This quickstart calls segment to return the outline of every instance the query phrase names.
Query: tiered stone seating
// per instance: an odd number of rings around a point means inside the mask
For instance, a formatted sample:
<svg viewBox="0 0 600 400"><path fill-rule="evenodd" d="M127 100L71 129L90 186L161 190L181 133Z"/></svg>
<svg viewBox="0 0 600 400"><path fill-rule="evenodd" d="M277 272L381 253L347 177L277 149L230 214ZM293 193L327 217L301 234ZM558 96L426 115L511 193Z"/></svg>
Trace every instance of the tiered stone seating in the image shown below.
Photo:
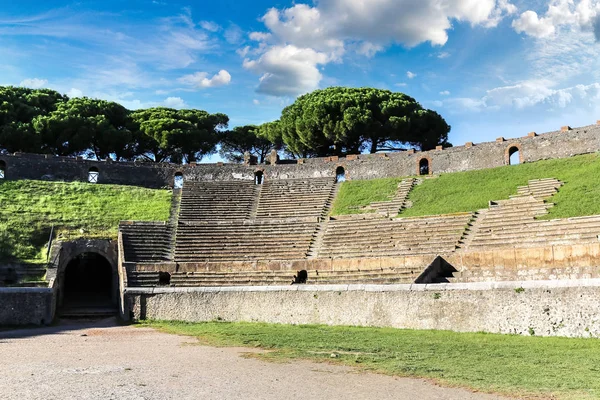
<svg viewBox="0 0 600 400"><path fill-rule="evenodd" d="M247 271L225 272L206 272L172 273L171 278L171 286L197 286L202 287L225 286L255 286L288 285L292 283L297 271ZM389 268L387 269L345 270L346 271L312 270L307 271L308 278L305 284L385 284L412 283L420 271L414 271L403 269L395 269Z"/></svg>
<svg viewBox="0 0 600 400"><path fill-rule="evenodd" d="M558 189L564 184L562 182L554 178L545 178L543 179L529 180L527 186L518 186L518 194L510 197L512 198L532 196L537 199L549 197L557 193Z"/></svg>
<svg viewBox="0 0 600 400"><path fill-rule="evenodd" d="M43 287L48 285L45 279L46 271L45 265L33 264L13 264L15 265L1 266L0 269L0 287L5 286L12 286Z"/></svg>
<svg viewBox="0 0 600 400"><path fill-rule="evenodd" d="M138 222L124 221L120 223L120 230L122 234L123 246L125 261L132 262L156 262L167 261L171 259L172 245L172 230L165 222Z"/></svg>
<svg viewBox="0 0 600 400"><path fill-rule="evenodd" d="M249 217L255 198L255 186L253 182L238 180L237 181L201 182L185 181L182 191L179 218L180 221L191 221L237 219L243 219Z"/></svg>
<svg viewBox="0 0 600 400"><path fill-rule="evenodd" d="M325 207L333 188L334 182L332 178L323 178L319 179L298 179L266 181L262 186L256 213L256 218L279 218L302 217L319 217L324 213Z"/></svg>
<svg viewBox="0 0 600 400"><path fill-rule="evenodd" d="M454 251L472 215L471 212L451 215L414 218L404 218L392 219L370 216L331 219L328 224L319 253L319 257L331 258L346 257L379 257L398 256L422 254L441 254Z"/></svg>
<svg viewBox="0 0 600 400"><path fill-rule="evenodd" d="M508 220L504 222L495 220L489 222L485 219L482 227L472 240L469 249L485 249L499 247L521 247L544 246L588 243L597 241L600 234L600 216L591 216L551 220L516 219Z"/></svg>
<svg viewBox="0 0 600 400"><path fill-rule="evenodd" d="M574 267L550 268L520 268L516 269L510 268L499 268L489 267L485 268L479 267L469 268L459 272L454 272L454 277L448 280L453 283L462 282L487 282L510 281L545 280L563 280L590 279L600 277L600 267L584 267L572 266Z"/></svg>
<svg viewBox="0 0 600 400"><path fill-rule="evenodd" d="M128 280L127 285L130 287L153 287L159 285L159 272L141 271L129 271L127 275L128 275Z"/></svg>
<svg viewBox="0 0 600 400"><path fill-rule="evenodd" d="M179 223L177 234L175 260L179 262L191 261L195 262L208 261L280 260L299 259L305 258L317 225L317 218L307 218L303 219L271 220L253 220L207 221L191 223Z"/></svg>

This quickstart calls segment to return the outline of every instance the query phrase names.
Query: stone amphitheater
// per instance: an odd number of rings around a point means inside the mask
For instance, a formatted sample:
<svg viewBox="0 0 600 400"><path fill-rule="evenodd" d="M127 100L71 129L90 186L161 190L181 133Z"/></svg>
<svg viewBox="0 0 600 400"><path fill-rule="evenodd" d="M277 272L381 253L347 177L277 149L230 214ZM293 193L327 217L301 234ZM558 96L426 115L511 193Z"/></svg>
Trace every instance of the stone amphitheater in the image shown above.
<svg viewBox="0 0 600 400"><path fill-rule="evenodd" d="M82 240L54 242L44 282L33 287L0 288L0 324L50 323L58 314L117 313L125 320L157 319L192 321L255 321L298 324L311 323L527 334L533 327L537 335L600 336L600 215L550 220L536 220L553 206L552 197L565 184L551 176L515 186L510 198L491 200L487 208L468 213L402 218L402 210L410 206L410 192L428 175L508 165L515 151L523 163L600 151L600 122L595 125L511 139L426 151L282 161L273 153L267 165L253 165L248 158L244 164L194 164L186 166L106 162L22 154L0 156L6 179L84 180L93 167L99 173L98 182L127 184L149 187L172 186L178 176L184 183L173 190L170 220L153 222L121 221L117 240ZM384 177L403 177L392 200L367 205L368 213L333 216L329 214L343 180L370 179ZM64 294L69 286L89 280L110 288L110 299L99 304L65 304ZM105 271L69 276L66 266L82 254L91 255L87 262L105 264ZM20 278L41 273L38 267L16 266Z"/></svg>

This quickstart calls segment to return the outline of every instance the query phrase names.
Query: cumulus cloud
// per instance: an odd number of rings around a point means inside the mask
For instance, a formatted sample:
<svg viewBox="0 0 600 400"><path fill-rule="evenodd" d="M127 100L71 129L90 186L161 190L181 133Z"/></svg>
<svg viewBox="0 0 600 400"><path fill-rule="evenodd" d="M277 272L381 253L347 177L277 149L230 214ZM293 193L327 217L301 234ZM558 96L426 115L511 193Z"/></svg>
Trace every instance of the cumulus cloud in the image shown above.
<svg viewBox="0 0 600 400"><path fill-rule="evenodd" d="M39 89L44 87L47 86L48 82L46 79L32 78L30 79L26 79L20 82L19 86L26 87L33 89Z"/></svg>
<svg viewBox="0 0 600 400"><path fill-rule="evenodd" d="M227 85L231 82L231 76L228 71L224 70L220 70L218 73L209 78L207 72L197 72L193 74L186 75L178 79L178 81L184 84L198 88L206 88L222 86Z"/></svg>
<svg viewBox="0 0 600 400"><path fill-rule="evenodd" d="M519 18L513 21L512 25L516 32L539 38L543 38L553 35L560 27L577 28L586 32L593 32L597 40L599 40L600 34L600 2L596 0L551 0L546 11L543 16L539 16L534 10L528 10L522 13Z"/></svg>
<svg viewBox="0 0 600 400"><path fill-rule="evenodd" d="M443 96L449 96L450 94L451 93L447 90L443 91L442 90L439 94Z"/></svg>
<svg viewBox="0 0 600 400"><path fill-rule="evenodd" d="M439 59L444 59L450 57L450 53L448 52L440 52L435 56Z"/></svg>
<svg viewBox="0 0 600 400"><path fill-rule="evenodd" d="M170 108L180 109L188 107L184 100L182 98L178 97L168 97L163 101L163 105Z"/></svg>
<svg viewBox="0 0 600 400"><path fill-rule="evenodd" d="M417 74L410 71L406 71L408 72L406 74L409 79L412 79L416 77L417 75Z"/></svg>
<svg viewBox="0 0 600 400"><path fill-rule="evenodd" d="M243 66L247 69L261 75L257 92L278 96L293 96L311 91L317 88L322 76L317 67L320 64L326 64L329 60L328 55L309 48L301 48L291 45L285 46L274 46L270 48L256 60L244 59Z"/></svg>
<svg viewBox="0 0 600 400"><path fill-rule="evenodd" d="M502 18L516 11L516 7L507 0L424 0L416 2L412 0L320 0L313 6L306 4L296 4L288 9L270 8L262 18L266 31L250 33L249 38L259 44L253 52L257 59L249 60L245 57L251 52L244 49L245 66L261 74L258 90L271 95L296 95L317 87L322 78L317 66L335 62L342 62L345 54L352 52L370 57L383 50L389 45L396 44L412 47L425 42L435 45L444 45L448 39L447 31L452 28L452 21L460 21L486 27L496 26ZM286 68L281 62L266 62L276 53L287 53L283 56L293 59L293 65ZM292 82L285 80L292 77Z"/></svg>

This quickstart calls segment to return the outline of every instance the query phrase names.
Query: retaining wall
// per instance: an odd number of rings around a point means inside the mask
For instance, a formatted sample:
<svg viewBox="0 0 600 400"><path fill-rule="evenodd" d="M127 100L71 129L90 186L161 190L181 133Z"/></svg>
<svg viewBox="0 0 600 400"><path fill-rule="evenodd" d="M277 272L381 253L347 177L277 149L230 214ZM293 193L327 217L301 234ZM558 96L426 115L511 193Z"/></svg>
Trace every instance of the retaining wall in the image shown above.
<svg viewBox="0 0 600 400"><path fill-rule="evenodd" d="M494 283L409 285L341 285L319 286L299 285L276 287L212 288L127 288L124 295L127 303L126 316L136 319L176 320L194 322L219 320L295 324L345 325L448 330L467 332L507 333L525 335L583 337L600 337L600 279L576 281L538 281Z"/></svg>
<svg viewBox="0 0 600 400"><path fill-rule="evenodd" d="M51 323L54 317L55 303L54 288L51 287L47 288L0 288L0 326L7 325L26 325L30 324L39 325L47 324Z"/></svg>
<svg viewBox="0 0 600 400"><path fill-rule="evenodd" d="M284 179L334 177L338 166L344 166L347 179L367 179L417 175L420 159L429 159L429 171L434 174L483 169L508 165L510 149L519 149L521 162L531 162L547 159L562 158L600 151L600 124L570 130L558 131L506 140L500 137L497 141L476 144L470 143L463 146L421 152L409 151L389 153L350 155L343 157L334 157L303 159L274 165L204 164L179 165L166 163L94 161L77 158L26 154L0 155L0 160L6 164L5 179L39 179L73 181L87 181L90 168L96 168L99 173L98 183L107 183L154 187L173 186L175 173L181 172L186 180L252 180L256 171L263 171L265 179Z"/></svg>

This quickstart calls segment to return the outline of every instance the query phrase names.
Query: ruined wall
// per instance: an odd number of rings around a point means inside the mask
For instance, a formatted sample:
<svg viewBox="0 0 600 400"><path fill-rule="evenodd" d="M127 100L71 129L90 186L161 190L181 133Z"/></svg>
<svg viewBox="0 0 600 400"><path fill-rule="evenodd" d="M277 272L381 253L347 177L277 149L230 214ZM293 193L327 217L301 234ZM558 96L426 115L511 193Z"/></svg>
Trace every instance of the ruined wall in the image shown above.
<svg viewBox="0 0 600 400"><path fill-rule="evenodd" d="M54 315L54 290L51 288L0 288L0 326L22 325L35 324L33 325L47 324L51 323Z"/></svg>
<svg viewBox="0 0 600 400"><path fill-rule="evenodd" d="M420 152L409 151L392 153L350 155L343 157L331 157L294 160L290 163L282 162L276 165L205 164L178 165L165 163L92 161L75 158L25 154L0 155L0 160L6 164L5 179L40 179L74 181L87 181L89 168L97 168L99 173L99 183L123 184L150 187L172 186L175 174L181 172L186 180L252 180L256 171L263 171L266 179L282 179L334 177L338 166L344 167L347 179L367 179L417 175L420 160L426 158L429 162L430 173L437 174L497 167L509 164L509 149L519 149L521 162L532 162L544 159L560 158L600 151L600 123L572 130L568 129L537 135L533 134L520 138L475 144L469 142L463 146Z"/></svg>
<svg viewBox="0 0 600 400"><path fill-rule="evenodd" d="M296 324L356 325L413 329L431 329L473 332L507 333L525 335L581 337L600 337L600 309L597 305L600 300L600 279L582 281L550 281L456 284L402 285L327 285L321 286L299 285L280 287L210 288L181 288L127 289L125 296L134 319L177 320L195 322L219 320Z"/></svg>

